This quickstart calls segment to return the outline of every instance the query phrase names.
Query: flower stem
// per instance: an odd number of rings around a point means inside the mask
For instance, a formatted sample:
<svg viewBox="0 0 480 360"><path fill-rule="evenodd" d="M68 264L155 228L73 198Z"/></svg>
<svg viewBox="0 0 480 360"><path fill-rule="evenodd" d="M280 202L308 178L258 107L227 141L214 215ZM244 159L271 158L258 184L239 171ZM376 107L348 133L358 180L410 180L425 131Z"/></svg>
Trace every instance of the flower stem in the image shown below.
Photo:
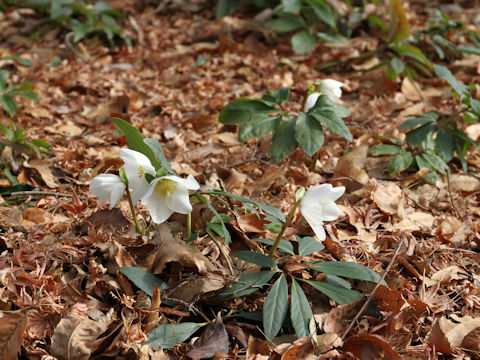
<svg viewBox="0 0 480 360"><path fill-rule="evenodd" d="M136 228L137 233L142 234L144 232L142 227L139 222L136 214L135 207L133 203L131 198L130 191L127 189L126 191L128 200L129 202L130 208L135 225L135 230Z"/></svg>
<svg viewBox="0 0 480 360"><path fill-rule="evenodd" d="M283 224L282 228L275 241L269 253L269 258L273 258L279 245L280 241L282 238L287 228L291 222L297 209L301 202L301 198L297 200L294 206L290 212L284 224Z"/></svg>
<svg viewBox="0 0 480 360"><path fill-rule="evenodd" d="M187 214L187 232L186 236L187 240L190 239L191 235L192 235L191 230L191 223L192 221L191 212Z"/></svg>

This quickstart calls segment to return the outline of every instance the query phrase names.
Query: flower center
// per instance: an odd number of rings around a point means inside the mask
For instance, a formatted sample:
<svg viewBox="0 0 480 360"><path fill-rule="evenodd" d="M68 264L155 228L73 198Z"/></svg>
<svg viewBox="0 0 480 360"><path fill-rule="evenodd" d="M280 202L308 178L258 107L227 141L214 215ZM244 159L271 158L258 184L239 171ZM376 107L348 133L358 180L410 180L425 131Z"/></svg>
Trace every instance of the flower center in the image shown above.
<svg viewBox="0 0 480 360"><path fill-rule="evenodd" d="M139 166L137 176L138 174L138 178L141 179L143 176L145 172L145 168L143 166Z"/></svg>
<svg viewBox="0 0 480 360"><path fill-rule="evenodd" d="M154 188L157 193L162 196L169 196L174 192L177 187L177 183L175 181L168 179L163 179L159 181L158 181Z"/></svg>

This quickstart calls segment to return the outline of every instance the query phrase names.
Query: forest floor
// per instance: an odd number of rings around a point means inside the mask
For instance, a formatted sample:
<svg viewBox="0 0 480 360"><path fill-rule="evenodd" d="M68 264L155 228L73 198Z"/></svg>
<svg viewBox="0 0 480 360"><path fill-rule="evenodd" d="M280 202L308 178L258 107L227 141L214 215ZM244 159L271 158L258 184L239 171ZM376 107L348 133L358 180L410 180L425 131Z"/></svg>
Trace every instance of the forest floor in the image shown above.
<svg viewBox="0 0 480 360"><path fill-rule="evenodd" d="M229 352L214 359L280 359L287 349L290 359L399 359L480 359L480 175L480 152L475 148L467 153L468 173L455 160L450 163L451 173L432 185L424 181L421 173L413 171L394 176L386 171L388 159L369 156L368 148L378 143L376 135L403 136L397 127L411 115L434 110L449 112L454 102L446 82L437 78L389 80L381 70L363 73L372 64L361 61L319 72L314 67L376 48L378 40L361 33L345 45L330 46L319 43L310 54L298 55L291 50L288 37L262 28L247 9L217 21L214 8L201 2L161 2L158 7L133 7L134 1L112 1L126 16L122 23L125 33L135 39L134 45L109 48L95 38L71 45L60 28L50 29L33 41L27 32L39 18L31 10L19 9L0 15L0 57L15 54L31 60L34 66L23 67L12 61L0 61L0 67L10 70L13 82L31 81L40 102L18 98L19 110L12 121L25 128L26 139L43 139L52 145L49 154L39 159L32 152L18 150L13 158L4 150L1 161L9 163L18 182L30 185L26 191L12 195L3 190L0 211L0 354L19 350L21 359L152 359L185 358L193 343L191 339L164 351L142 345L157 324L205 321L197 315L200 311L213 321L218 311L225 315L232 310L261 310L266 295L264 291L218 303L213 292L234 282L216 245L205 235L188 246L184 241L185 217L175 215L150 236L136 234L126 198L111 210L88 191L91 178L103 173L116 173L122 164L118 151L128 143L111 119L113 115L132 123L146 137L158 139L178 176L193 175L204 189L217 188L277 207L287 216L294 204L296 189L326 183L348 188L338 203L344 215L326 225L325 249L304 257L279 254L297 276L311 276L299 263L306 260L350 261L360 263L380 274L390 265L385 281L369 298L376 311L359 317L343 340L339 339L366 299L341 306L305 285L304 289L317 321L317 338L324 346L299 343L287 327L273 343L265 340L260 322L232 316L223 321L229 337ZM260 98L267 90L293 86L287 110L294 113L301 111L308 82L331 77L344 83L341 103L352 112L345 121L354 137L351 143L328 131L315 166L305 161L305 154L299 149L276 166L268 157L269 137L239 143L236 126L219 124L219 112L230 102L241 97ZM264 253L268 247L250 240L273 237L255 215L237 216L235 225L229 225L233 243L223 247L228 254L251 248ZM139 267L164 279L172 290L168 296L182 301L174 307L154 301L118 271L122 266ZM453 57L444 63L459 80L469 85L480 81L478 55ZM434 6L474 27L480 16L479 10L462 4ZM425 1L410 3L411 26L421 28L429 17ZM295 233L314 235L298 213L286 233L286 238L295 241ZM192 212L193 229L202 229L213 214L198 204ZM351 280L353 288L368 294L376 284ZM232 259L236 276L248 270L242 260ZM0 189L9 189L13 184L0 173ZM470 125L466 133L474 137L480 136L478 125ZM178 235L169 247L156 238L173 238L172 232ZM148 220L148 211L140 206L140 215ZM55 55L61 59L57 67L50 64ZM7 113L0 113L0 122L6 125ZM472 94L479 100L480 89L477 85ZM229 213L220 203L217 210Z"/></svg>

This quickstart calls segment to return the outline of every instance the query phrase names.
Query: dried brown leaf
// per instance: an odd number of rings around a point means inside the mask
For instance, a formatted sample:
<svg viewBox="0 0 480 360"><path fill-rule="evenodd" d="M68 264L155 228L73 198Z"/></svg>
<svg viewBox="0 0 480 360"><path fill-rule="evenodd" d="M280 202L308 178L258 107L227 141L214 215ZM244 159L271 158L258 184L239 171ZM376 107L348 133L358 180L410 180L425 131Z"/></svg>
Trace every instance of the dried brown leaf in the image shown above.
<svg viewBox="0 0 480 360"><path fill-rule="evenodd" d="M203 332L198 340L194 344L191 350L187 354L188 357L201 359L210 358L214 356L219 353L225 353L227 348L228 340L228 336L225 327L222 322L221 313L219 312L216 317L215 322L208 325Z"/></svg>
<svg viewBox="0 0 480 360"><path fill-rule="evenodd" d="M8 313L0 312L0 359L17 359L17 355L22 344L22 338L27 326L27 317L25 313L18 311L20 312Z"/></svg>

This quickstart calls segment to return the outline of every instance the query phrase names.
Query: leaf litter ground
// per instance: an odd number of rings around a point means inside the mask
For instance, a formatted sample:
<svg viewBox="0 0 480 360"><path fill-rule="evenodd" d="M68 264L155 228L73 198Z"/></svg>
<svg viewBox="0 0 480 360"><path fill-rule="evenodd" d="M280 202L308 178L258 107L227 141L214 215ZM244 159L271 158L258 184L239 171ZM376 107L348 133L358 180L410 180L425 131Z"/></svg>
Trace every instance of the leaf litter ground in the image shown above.
<svg viewBox="0 0 480 360"><path fill-rule="evenodd" d="M248 13L215 21L213 10L201 2L164 2L154 8L129 2L110 2L127 14L123 27L137 42L133 47L110 50L93 38L71 48L58 28L44 32L35 42L23 34L38 20L29 10L15 10L0 17L1 57L15 53L32 60L34 67L26 68L7 63L17 80L30 80L41 100L38 104L21 98L16 124L25 127L27 137L47 140L52 146L51 156L38 160L29 152L11 160L17 167L18 180L44 192L3 195L0 216L3 228L0 238L0 351L3 358L15 358L19 349L22 358L90 358L156 359L213 356L228 333L229 353L216 359L349 358L420 359L440 358L475 359L480 352L480 263L479 152L473 151L468 155L469 174L462 174L459 163L452 163L453 174L433 186L422 181L422 173L409 173L397 179L387 174L385 160L367 156L376 135L401 136L396 128L410 115L434 109L447 109L453 104L444 82L434 79L388 81L377 71L362 74L363 63L328 73L317 73L313 67L375 47L376 39L360 36L346 46L329 47L319 44L310 55L294 55L285 39L261 27ZM371 295L372 309L358 319L344 340L339 339L366 300L340 306L303 285L317 322L317 348L303 338L296 340L287 330L271 344L264 341L257 323L239 318L223 319L217 315L217 321L198 333L199 341L192 348L188 339L197 329L186 324L204 322L199 312L212 319L223 310L261 310L266 294L257 293L215 303L212 294L237 279L231 276L215 244L206 236L189 245L174 234L182 231L186 218L175 216L149 239L135 235L126 200L111 212L88 192L89 180L100 173L117 170L122 164L117 154L126 141L110 119L115 115L137 126L145 137L158 138L175 171L182 176L192 175L208 188L223 185L229 192L274 205L287 214L294 203L293 195L298 188L327 182L348 187L340 203L344 216L327 226L325 249L306 256L281 255L279 266L308 280L311 275L299 260L351 261L361 263L381 275L388 264L392 265L384 278L389 287L381 286ZM268 138L239 144L235 127L218 124L218 112L229 102L239 97L258 97L266 90L295 85L289 111L300 111L307 83L326 76L346 83L341 102L353 112L347 123L354 137L353 143L328 133L314 172L306 166L300 150L277 166L268 161ZM251 239L275 237L264 229L262 220L252 215L239 215L231 229L233 243L222 248L228 254L249 248L264 252L264 245ZM185 336L182 344L162 353L142 345L154 328L182 320L187 331L163 336ZM146 294L129 281L129 273L118 268L139 268L158 275L168 287L162 294L157 290ZM466 83L478 82L478 57L455 58L448 64L457 78ZM479 16L473 9L452 6L444 10L470 24ZM192 214L194 229L201 229L212 216L208 209L197 205ZM286 233L288 240L311 231L299 216ZM425 23L424 5L412 3L410 11L419 27ZM256 269L238 260L232 260L236 276ZM355 288L370 293L374 284L355 281ZM478 138L478 126L468 128L470 137ZM58 67L49 66L54 55L62 59ZM169 306L168 299L180 300L180 306ZM3 189L12 184L5 178L0 178ZM220 204L215 204L218 210L229 211Z"/></svg>

